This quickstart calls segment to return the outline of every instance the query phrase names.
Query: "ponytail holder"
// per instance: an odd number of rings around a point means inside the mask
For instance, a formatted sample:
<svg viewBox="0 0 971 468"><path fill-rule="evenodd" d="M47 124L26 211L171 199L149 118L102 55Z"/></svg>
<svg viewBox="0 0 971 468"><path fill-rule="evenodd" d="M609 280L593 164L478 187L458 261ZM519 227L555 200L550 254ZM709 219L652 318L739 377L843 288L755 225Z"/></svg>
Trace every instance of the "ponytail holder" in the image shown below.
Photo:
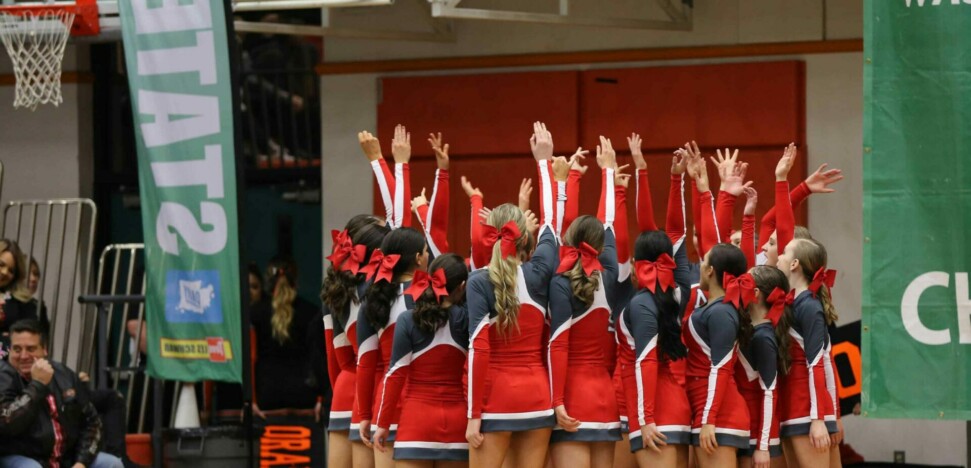
<svg viewBox="0 0 971 468"><path fill-rule="evenodd" d="M782 316L786 306L790 306L793 304L795 297L795 290L791 290L787 293L776 286L765 302L771 306L766 318L770 320L773 326L776 327Z"/></svg>
<svg viewBox="0 0 971 468"><path fill-rule="evenodd" d="M521 235L521 232L514 221L509 221L499 229L487 224L483 226L482 243L486 248L491 250L497 242L500 242L501 250L501 256L503 259L511 256L515 256L517 252L516 242Z"/></svg>
<svg viewBox="0 0 971 468"><path fill-rule="evenodd" d="M827 288L832 289L835 283L837 272L836 270L828 270L824 267L820 267L816 272L813 279L808 288L812 293L812 297L816 298L819 290L824 284Z"/></svg>
<svg viewBox="0 0 971 468"><path fill-rule="evenodd" d="M635 273L638 283L647 289L652 293L656 293L658 286L662 292L677 286L676 285L673 272L676 267L676 264L669 254L663 253L655 261L641 260L635 262Z"/></svg>
<svg viewBox="0 0 971 468"><path fill-rule="evenodd" d="M603 268L598 258L599 252L591 246L585 242L581 242L579 247L561 246L559 252L561 260L558 268L556 272L558 274L571 270L576 265L578 261L582 263L582 267L585 275L589 276L595 271L602 271Z"/></svg>
<svg viewBox="0 0 971 468"><path fill-rule="evenodd" d="M351 255L353 247L349 236L347 230L342 231L332 230L331 234L333 242L332 254L325 258L330 261L333 267L337 271L343 271L345 262Z"/></svg>
<svg viewBox="0 0 971 468"><path fill-rule="evenodd" d="M410 287L404 291L404 294L410 295L413 300L417 300L428 288L431 288L439 305L443 297L447 297L449 294L446 288L447 280L444 269L440 268L430 275L426 272L421 270L417 270L414 275Z"/></svg>
<svg viewBox="0 0 971 468"><path fill-rule="evenodd" d="M723 284L725 288L725 301L733 304L738 310L746 307L754 300L756 284L750 274L746 273L736 277L728 273L724 273L723 278Z"/></svg>

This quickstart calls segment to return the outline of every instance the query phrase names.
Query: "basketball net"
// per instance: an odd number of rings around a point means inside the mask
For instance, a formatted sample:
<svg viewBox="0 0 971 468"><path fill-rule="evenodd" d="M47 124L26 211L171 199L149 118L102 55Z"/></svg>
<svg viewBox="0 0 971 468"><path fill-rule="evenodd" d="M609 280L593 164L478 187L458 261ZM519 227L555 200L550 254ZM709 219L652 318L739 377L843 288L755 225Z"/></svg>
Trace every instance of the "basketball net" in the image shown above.
<svg viewBox="0 0 971 468"><path fill-rule="evenodd" d="M16 82L14 108L24 107L35 110L38 105L51 103L57 106L62 102L61 87L62 60L75 15L72 11L59 10L37 13L25 12L21 15L15 15L0 13L0 37L13 63Z"/></svg>

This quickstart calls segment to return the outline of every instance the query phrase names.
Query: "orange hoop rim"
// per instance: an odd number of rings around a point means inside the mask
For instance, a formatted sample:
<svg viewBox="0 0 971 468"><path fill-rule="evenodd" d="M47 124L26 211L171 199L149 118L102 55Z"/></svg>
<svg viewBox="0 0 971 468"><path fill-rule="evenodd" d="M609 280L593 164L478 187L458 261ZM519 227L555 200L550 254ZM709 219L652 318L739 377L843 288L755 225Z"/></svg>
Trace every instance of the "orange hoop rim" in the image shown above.
<svg viewBox="0 0 971 468"><path fill-rule="evenodd" d="M64 11L74 13L75 17L70 30L71 36L96 36L100 34L99 12L96 0L77 0L69 3L62 2L46 4L40 2L28 4L0 5L0 14L7 14L17 16L23 16L27 14L39 15L45 13L55 13Z"/></svg>

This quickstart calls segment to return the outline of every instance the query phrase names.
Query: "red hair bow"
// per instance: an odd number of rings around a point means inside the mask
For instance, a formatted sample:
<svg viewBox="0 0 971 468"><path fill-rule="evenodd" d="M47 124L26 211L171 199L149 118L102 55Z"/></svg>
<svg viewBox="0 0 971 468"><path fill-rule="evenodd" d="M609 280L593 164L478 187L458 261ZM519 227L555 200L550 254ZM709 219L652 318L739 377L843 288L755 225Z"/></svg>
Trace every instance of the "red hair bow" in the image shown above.
<svg viewBox="0 0 971 468"><path fill-rule="evenodd" d="M342 269L348 271L353 274L356 275L362 270L365 257L367 253L367 245L359 244L353 246L350 253L349 262L346 262Z"/></svg>
<svg viewBox="0 0 971 468"><path fill-rule="evenodd" d="M352 249L351 241L346 230L342 231L332 230L331 234L333 242L332 253L325 258L329 260L337 271L341 271L341 266L345 260L349 257Z"/></svg>
<svg viewBox="0 0 971 468"><path fill-rule="evenodd" d="M516 241L521 236L521 232L514 221L509 221L499 229L495 228L494 226L488 225L483 226L482 243L487 249L491 250L497 242L501 242L501 254L503 258L516 255L517 251Z"/></svg>
<svg viewBox="0 0 971 468"><path fill-rule="evenodd" d="M835 283L837 272L836 270L828 270L824 267L820 267L816 272L813 279L808 288L811 291L814 298L816 297L821 286L826 285L828 289L832 289Z"/></svg>
<svg viewBox="0 0 971 468"><path fill-rule="evenodd" d="M725 288L725 301L733 304L736 308L740 309L748 306L754 299L756 286L751 274L745 273L737 277L725 272L723 278L723 284Z"/></svg>
<svg viewBox="0 0 971 468"><path fill-rule="evenodd" d="M440 268L430 275L426 272L421 270L416 271L409 288L405 290L404 294L410 295L415 301L431 286L437 301L441 304L441 299L448 296L449 294L446 288L447 280L444 269Z"/></svg>
<svg viewBox="0 0 971 468"><path fill-rule="evenodd" d="M401 256L397 254L390 254L388 255L380 254L379 259L376 263L373 254L368 266L370 267L374 263L377 267L373 281L376 283L383 280L390 283L393 279L393 270Z"/></svg>
<svg viewBox="0 0 971 468"><path fill-rule="evenodd" d="M556 273L562 273L573 268L579 260L582 264L583 270L586 276L590 276L595 271L602 271L603 268L598 259L599 252L591 246L585 242L581 242L579 247L561 246L559 253L561 261Z"/></svg>
<svg viewBox="0 0 971 468"><path fill-rule="evenodd" d="M795 290L791 290L787 293L776 286L765 302L770 305L770 309L767 315L767 319L771 321L773 327L777 326L782 316L786 306L790 306L793 304L795 296Z"/></svg>
<svg viewBox="0 0 971 468"><path fill-rule="evenodd" d="M673 272L676 267L676 264L669 254L664 253L659 256L655 262L640 260L635 262L635 272L638 283L653 293L655 293L659 284L661 291L665 291L676 286Z"/></svg>

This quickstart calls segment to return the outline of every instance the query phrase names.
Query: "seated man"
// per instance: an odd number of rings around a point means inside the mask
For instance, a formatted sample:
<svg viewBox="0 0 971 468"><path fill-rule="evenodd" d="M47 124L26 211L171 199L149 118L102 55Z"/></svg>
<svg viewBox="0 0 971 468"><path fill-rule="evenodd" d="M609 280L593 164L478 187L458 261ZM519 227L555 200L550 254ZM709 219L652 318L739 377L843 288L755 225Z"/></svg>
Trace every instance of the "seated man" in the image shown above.
<svg viewBox="0 0 971 468"><path fill-rule="evenodd" d="M10 348L9 363L0 361L0 468L87 468L123 468L122 462L116 457L98 451L102 435L101 422L95 409L88 399L76 374L61 364L47 360L47 338L38 320L28 319L15 322L10 329Z"/></svg>

